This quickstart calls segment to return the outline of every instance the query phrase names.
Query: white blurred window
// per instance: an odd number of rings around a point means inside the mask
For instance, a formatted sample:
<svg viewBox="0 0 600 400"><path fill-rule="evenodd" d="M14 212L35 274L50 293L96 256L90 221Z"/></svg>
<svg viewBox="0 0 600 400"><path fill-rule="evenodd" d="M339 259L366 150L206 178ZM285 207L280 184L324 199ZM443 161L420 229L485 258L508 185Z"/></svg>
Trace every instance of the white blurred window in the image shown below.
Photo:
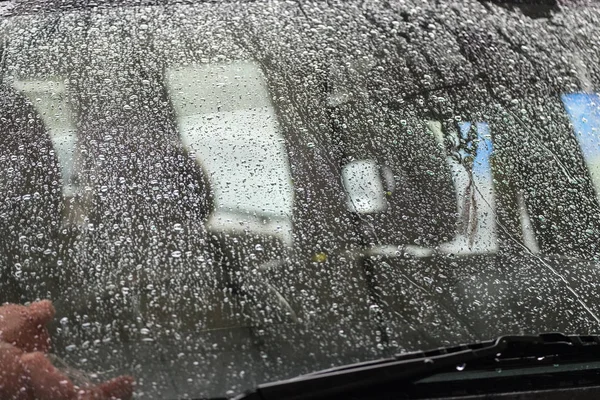
<svg viewBox="0 0 600 400"><path fill-rule="evenodd" d="M347 194L347 207L349 211L361 213L373 213L385 211L387 208L387 202L385 198L385 190L381 178L379 166L375 160L357 160L346 164L342 169L342 176L345 189Z"/></svg>
<svg viewBox="0 0 600 400"><path fill-rule="evenodd" d="M251 61L240 61L231 63L195 65L172 68L167 71L167 85L177 116L177 121L182 141L208 175L214 197L215 210L208 223L210 230L249 230L256 233L278 236L291 245L291 218L293 203L293 192L291 175L284 142L263 74L258 64Z"/></svg>
<svg viewBox="0 0 600 400"><path fill-rule="evenodd" d="M50 136L60 167L63 184L63 194L67 197L73 196L76 190L73 179L75 173L74 162L77 143L76 129L72 113L68 103L65 84L60 80L50 80L22 80L13 82L13 87L27 97L41 117Z"/></svg>

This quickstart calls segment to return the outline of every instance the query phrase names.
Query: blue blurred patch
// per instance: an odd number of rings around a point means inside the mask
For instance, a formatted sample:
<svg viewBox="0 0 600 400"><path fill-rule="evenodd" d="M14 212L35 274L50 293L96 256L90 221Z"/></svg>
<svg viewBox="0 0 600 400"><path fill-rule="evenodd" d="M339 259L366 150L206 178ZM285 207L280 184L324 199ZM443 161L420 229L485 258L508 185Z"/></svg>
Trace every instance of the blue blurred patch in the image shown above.
<svg viewBox="0 0 600 400"><path fill-rule="evenodd" d="M576 135L587 163L593 163L600 157L600 95L587 93L571 93L561 95L562 101L573 124Z"/></svg>
<svg viewBox="0 0 600 400"><path fill-rule="evenodd" d="M493 146L488 123L484 122L476 122L477 134L477 140L475 144L476 146L475 158L473 166L473 174L477 177L490 180L491 182L492 176L490 162L490 158L493 152ZM466 139L468 133L471 128L472 124L471 122L466 122L459 124L461 136Z"/></svg>

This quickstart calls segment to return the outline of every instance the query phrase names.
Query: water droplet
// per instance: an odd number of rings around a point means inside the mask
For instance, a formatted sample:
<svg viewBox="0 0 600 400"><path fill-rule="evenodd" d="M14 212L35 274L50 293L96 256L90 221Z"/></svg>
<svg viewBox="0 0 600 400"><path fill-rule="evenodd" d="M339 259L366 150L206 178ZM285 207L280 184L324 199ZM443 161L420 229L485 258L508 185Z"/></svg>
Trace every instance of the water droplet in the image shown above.
<svg viewBox="0 0 600 400"><path fill-rule="evenodd" d="M315 262L319 263L323 263L328 260L326 259L328 258L326 253L322 252L318 252L320 253L315 253L312 258L312 261Z"/></svg>
<svg viewBox="0 0 600 400"><path fill-rule="evenodd" d="M380 311L380 307L376 304L373 304L369 306L370 311L375 312L376 312Z"/></svg>

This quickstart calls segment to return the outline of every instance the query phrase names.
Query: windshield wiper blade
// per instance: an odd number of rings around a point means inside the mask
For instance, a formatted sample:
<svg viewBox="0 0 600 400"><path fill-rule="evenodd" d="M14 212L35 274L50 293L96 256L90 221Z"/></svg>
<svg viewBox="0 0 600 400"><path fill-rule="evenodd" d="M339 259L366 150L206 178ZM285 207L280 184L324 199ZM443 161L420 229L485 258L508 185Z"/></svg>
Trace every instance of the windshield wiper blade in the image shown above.
<svg viewBox="0 0 600 400"><path fill-rule="evenodd" d="M237 397L236 400L273 400L277 399L298 400L343 397L348 394L363 390L375 390L379 387L391 384L400 386L413 383L441 372L457 372L457 366L468 364L473 367L490 366L500 362L509 362L511 366L531 366L546 358L558 359L562 362L576 362L588 360L600 361L600 336L569 336L559 333L548 333L535 336L504 336L495 340L418 352L402 354L389 358L338 367L301 376L287 380L263 384L251 391Z"/></svg>

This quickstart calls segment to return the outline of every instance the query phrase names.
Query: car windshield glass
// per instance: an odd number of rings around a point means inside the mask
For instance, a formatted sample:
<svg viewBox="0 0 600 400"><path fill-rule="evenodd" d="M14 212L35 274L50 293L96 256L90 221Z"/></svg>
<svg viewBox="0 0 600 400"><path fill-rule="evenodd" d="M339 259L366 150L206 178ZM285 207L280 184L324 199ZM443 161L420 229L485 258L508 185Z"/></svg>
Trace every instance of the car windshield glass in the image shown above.
<svg viewBox="0 0 600 400"><path fill-rule="evenodd" d="M549 2L538 7L482 1L216 2L140 1L29 1L2 2L0 25L0 231L0 302L24 303L51 298L58 312L52 328L53 351L67 369L83 371L93 381L128 372L136 378L139 397L190 397L234 395L259 383L402 352L487 339L501 335L557 331L582 334L598 331L600 197L600 28L598 7Z"/></svg>

